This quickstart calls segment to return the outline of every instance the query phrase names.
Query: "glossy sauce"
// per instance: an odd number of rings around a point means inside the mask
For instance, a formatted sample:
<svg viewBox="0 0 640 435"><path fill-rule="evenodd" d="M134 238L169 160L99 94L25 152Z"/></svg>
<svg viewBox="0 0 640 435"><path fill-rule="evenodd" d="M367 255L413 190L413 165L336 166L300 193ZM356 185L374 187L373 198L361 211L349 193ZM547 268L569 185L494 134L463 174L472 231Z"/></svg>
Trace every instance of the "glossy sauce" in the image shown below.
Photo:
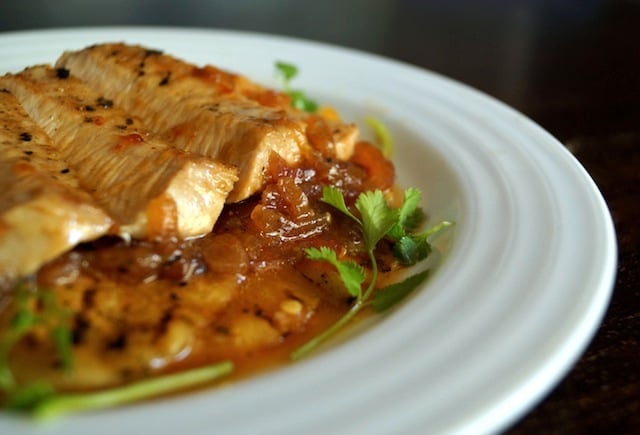
<svg viewBox="0 0 640 435"><path fill-rule="evenodd" d="M304 248L326 246L368 268L368 260L362 251L360 230L348 219L320 200L324 184L335 186L343 191L348 205L365 190L382 189L391 195L394 178L393 166L370 143L358 143L353 160L346 162L334 160L327 151L330 147L319 128L314 147L298 166L292 167L273 154L266 172L266 185L261 193L241 203L226 206L211 234L198 239L179 242L159 232L155 241L126 241L113 237L80 246L41 269L37 277L39 287L52 289L60 302L73 313L71 318L76 366L72 373L61 374L54 353L44 337L35 333L13 352L15 376L24 382L45 376L61 390L88 390L116 385L163 372L172 372L229 359L235 363L237 377L275 367L288 361L290 352L323 330L349 309L351 300L331 266L305 259ZM377 254L381 271L392 271L397 265L383 243ZM168 207L160 201L159 209Z"/></svg>

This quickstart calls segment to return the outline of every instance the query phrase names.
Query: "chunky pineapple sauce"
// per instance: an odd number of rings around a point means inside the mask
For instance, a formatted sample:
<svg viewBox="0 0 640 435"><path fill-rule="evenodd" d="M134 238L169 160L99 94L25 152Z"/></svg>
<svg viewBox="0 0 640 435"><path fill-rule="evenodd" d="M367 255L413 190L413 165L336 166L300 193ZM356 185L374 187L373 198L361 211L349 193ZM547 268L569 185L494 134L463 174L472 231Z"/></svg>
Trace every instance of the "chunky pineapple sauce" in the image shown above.
<svg viewBox="0 0 640 435"><path fill-rule="evenodd" d="M22 383L45 378L60 390L89 390L117 385L153 375L196 367L222 360L232 360L239 375L284 363L292 350L319 333L348 310L352 301L331 265L306 259L304 248L326 246L366 267L370 266L363 252L360 230L348 219L320 200L323 185L338 186L349 204L362 192L377 189L392 193L394 180L393 166L369 143L359 142L351 161L337 161L316 150L310 151L298 166L290 166L273 153L266 169L266 184L262 192L240 203L226 206L211 233L203 237L185 241L162 235L153 241L126 241L116 237L104 237L94 242L83 244L41 268L36 278L38 288L51 290L61 306L68 311L73 344L74 366L72 371L61 371L59 359L47 336L36 329L17 345L11 355L13 375ZM378 249L378 265L384 273L396 268L395 261L383 242ZM7 323L13 310L7 309L2 318Z"/></svg>

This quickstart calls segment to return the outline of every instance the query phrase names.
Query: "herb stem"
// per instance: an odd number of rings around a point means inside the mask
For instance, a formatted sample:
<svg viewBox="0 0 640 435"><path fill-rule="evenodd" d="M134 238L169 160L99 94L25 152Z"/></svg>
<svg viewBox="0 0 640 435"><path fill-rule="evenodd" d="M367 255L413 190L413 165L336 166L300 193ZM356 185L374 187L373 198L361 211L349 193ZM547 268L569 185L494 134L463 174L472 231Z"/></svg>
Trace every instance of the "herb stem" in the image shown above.
<svg viewBox="0 0 640 435"><path fill-rule="evenodd" d="M363 120L371 127L378 139L380 148L383 154L387 158L391 158L393 154L394 149L393 140L391 135L386 125L382 122L376 118L369 116Z"/></svg>
<svg viewBox="0 0 640 435"><path fill-rule="evenodd" d="M373 250L369 250L369 257L372 263L372 274L370 282L365 292L359 296L347 312L327 329L291 353L290 357L292 361L297 361L305 356L327 340L353 319L361 310L365 305L365 303L374 291L377 280L378 272L377 264Z"/></svg>
<svg viewBox="0 0 640 435"><path fill-rule="evenodd" d="M378 276L378 268L377 263L374 252L375 245L368 250L369 257L372 265L372 274L369 286L365 292L362 297L363 302L367 300L371 295L374 291Z"/></svg>
<svg viewBox="0 0 640 435"><path fill-rule="evenodd" d="M453 225L453 223L449 221L442 221L437 224L416 236L417 238L421 238L425 239L439 232L443 229L452 225Z"/></svg>
<svg viewBox="0 0 640 435"><path fill-rule="evenodd" d="M0 391L5 391L9 390L15 386L14 378L8 362L9 352L22 335L22 331L10 331L0 342Z"/></svg>
<svg viewBox="0 0 640 435"><path fill-rule="evenodd" d="M38 419L46 419L59 416L66 413L83 410L98 409L119 405L183 389L216 379L229 373L233 370L233 363L229 361L224 361L216 364L178 373L145 380L132 384L103 391L92 393L65 394L52 396L36 406L33 411L33 415Z"/></svg>
<svg viewBox="0 0 640 435"><path fill-rule="evenodd" d="M363 303L362 299L358 299L352 306L347 313L346 313L337 321L321 333L291 353L290 358L294 361L301 359L321 344L323 343L333 335L345 325L359 312L362 307Z"/></svg>

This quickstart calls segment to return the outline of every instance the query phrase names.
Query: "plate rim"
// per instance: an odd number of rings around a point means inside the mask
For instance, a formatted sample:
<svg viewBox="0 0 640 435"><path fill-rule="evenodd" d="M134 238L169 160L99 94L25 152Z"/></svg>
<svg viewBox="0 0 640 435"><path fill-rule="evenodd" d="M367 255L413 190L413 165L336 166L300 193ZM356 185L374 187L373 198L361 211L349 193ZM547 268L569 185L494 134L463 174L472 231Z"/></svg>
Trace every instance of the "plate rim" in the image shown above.
<svg viewBox="0 0 640 435"><path fill-rule="evenodd" d="M0 33L0 50L2 41L8 38L37 38L45 36L108 32L136 33L140 32L150 34L158 32L179 34L185 37L190 34L233 37L267 39L284 44L304 45L330 51L335 51L341 55L351 55L393 65L397 68L404 69L440 82L445 83L462 93L472 95L476 98L522 121L523 128L529 129L529 134L548 144L555 143L556 151L578 171L579 176L584 178L585 185L600 212L607 228L600 229L605 233L606 250L610 252L600 274L600 283L594 286L599 290L592 295L598 300L591 308L593 312L583 319L586 324L576 330L581 330L580 336L573 338L572 349L566 349L563 355L554 355L562 361L547 361L550 367L545 367L546 377L546 384L544 388L535 387L528 385L521 386L529 394L535 393L535 399L521 400L521 406L516 409L511 409L508 416L504 414L504 404L498 406L489 413L501 413L501 422L493 415L476 416L476 420L457 429L465 430L473 427L483 432L498 430L513 422L545 395L572 366L591 340L598 325L601 321L609 302L616 276L617 248L613 223L605 201L592 178L570 152L549 133L524 115L502 102L483 92L434 72L397 60L351 48L343 47L322 42L300 39L288 36L220 29L150 26L99 26L15 31ZM326 356L320 355L301 366L286 369L300 371L309 366L316 368ZM265 376L284 376L282 371Z"/></svg>

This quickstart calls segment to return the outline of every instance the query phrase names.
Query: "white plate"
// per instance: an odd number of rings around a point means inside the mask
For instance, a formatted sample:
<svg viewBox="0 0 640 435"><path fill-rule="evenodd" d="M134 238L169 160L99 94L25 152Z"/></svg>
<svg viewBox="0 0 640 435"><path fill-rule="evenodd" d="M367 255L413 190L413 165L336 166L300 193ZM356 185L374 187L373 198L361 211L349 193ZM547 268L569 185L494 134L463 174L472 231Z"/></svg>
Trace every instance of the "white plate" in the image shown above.
<svg viewBox="0 0 640 435"><path fill-rule="evenodd" d="M422 188L433 220L444 218L456 220L457 226L439 241L441 258L429 282L406 303L349 340L284 369L218 389L102 412L77 415L42 426L4 415L0 421L0 433L97 434L152 433L156 434L255 433L394 433L493 432L504 428L535 404L572 366L591 338L607 305L615 274L616 252L614 229L604 201L590 177L561 144L523 115L472 89L426 71L375 56L341 48L271 36L217 31L146 28L108 28L0 34L0 70L14 71L39 62L53 62L62 51L100 42L123 40L155 47L191 61L223 66L274 87L274 60L285 60L300 66L301 74L294 84L320 101L336 105L346 117L357 121L371 113L387 123L398 142L396 161L402 185Z"/></svg>

